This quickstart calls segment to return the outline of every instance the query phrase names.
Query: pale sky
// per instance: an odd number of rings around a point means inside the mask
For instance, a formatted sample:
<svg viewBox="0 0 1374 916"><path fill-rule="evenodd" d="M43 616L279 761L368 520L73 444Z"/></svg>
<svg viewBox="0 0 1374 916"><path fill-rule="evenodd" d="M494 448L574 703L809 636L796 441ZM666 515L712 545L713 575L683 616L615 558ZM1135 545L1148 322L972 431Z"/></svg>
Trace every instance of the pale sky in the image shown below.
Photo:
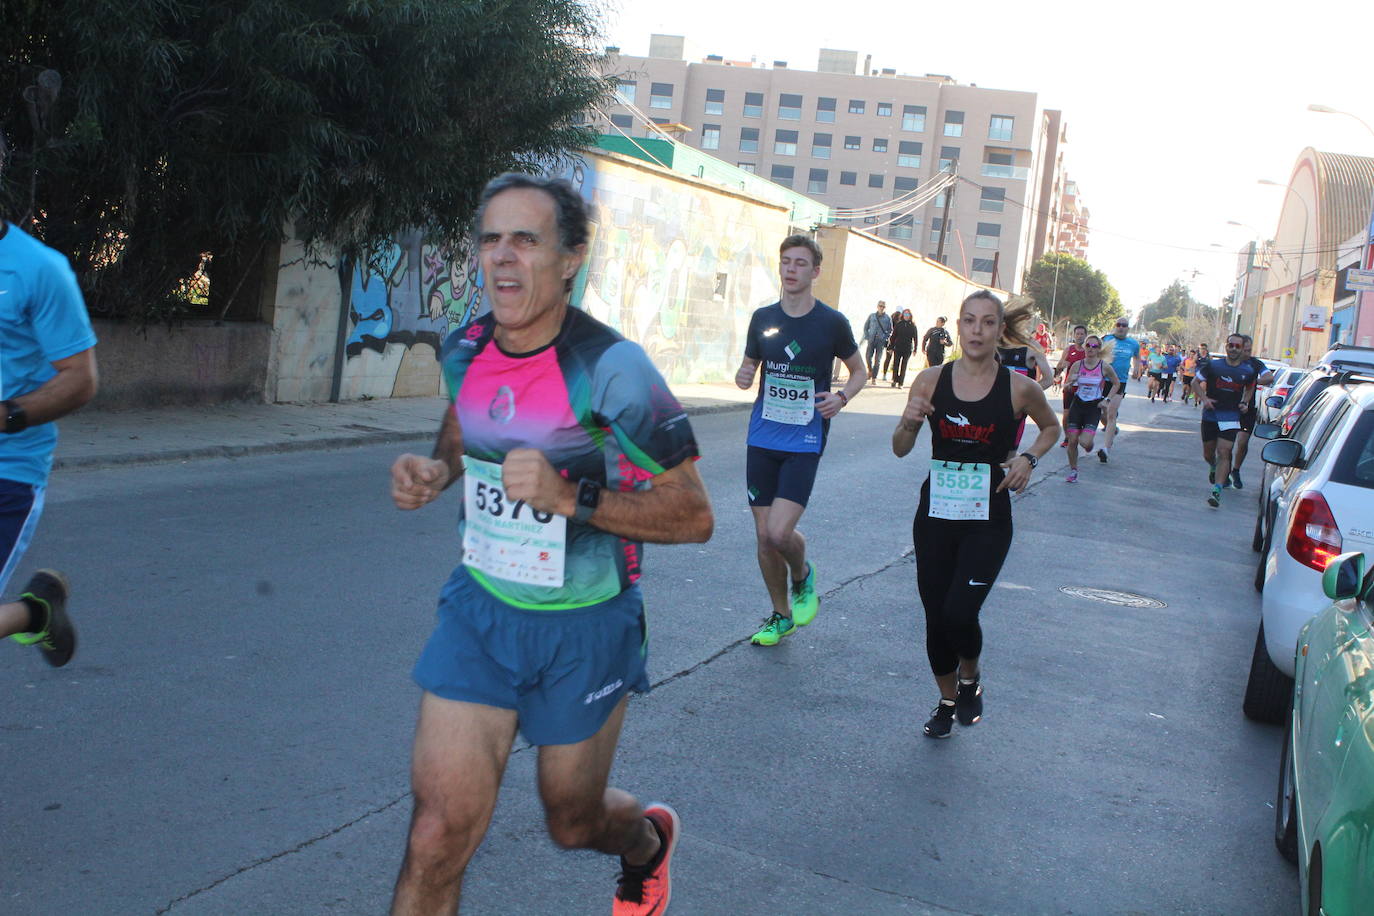
<svg viewBox="0 0 1374 916"><path fill-rule="evenodd" d="M695 0L671 5L660 0L604 0L606 40L632 55L646 55L650 33L686 35L689 58L715 52L729 59L787 60L792 69L814 69L821 46L872 54L874 68L891 67L908 74L940 73L983 87L1036 92L1040 107L1062 109L1069 129L1067 168L1091 214L1088 260L1117 287L1127 308L1136 311L1176 278L1187 282L1198 299L1214 306L1235 284L1236 253L1250 238L1273 238L1284 190L1256 184L1262 178L1286 185L1299 154L1306 145L1329 152L1374 156L1374 136L1352 117L1308 112L1309 102L1346 110L1374 126L1374 4L1356 0L1280 4L1166 0L1137 4L1068 0L1055 4L988 0L960 7L879 0L762 4L725 0ZM1248 224L1252 229L1227 226L1228 219Z"/></svg>

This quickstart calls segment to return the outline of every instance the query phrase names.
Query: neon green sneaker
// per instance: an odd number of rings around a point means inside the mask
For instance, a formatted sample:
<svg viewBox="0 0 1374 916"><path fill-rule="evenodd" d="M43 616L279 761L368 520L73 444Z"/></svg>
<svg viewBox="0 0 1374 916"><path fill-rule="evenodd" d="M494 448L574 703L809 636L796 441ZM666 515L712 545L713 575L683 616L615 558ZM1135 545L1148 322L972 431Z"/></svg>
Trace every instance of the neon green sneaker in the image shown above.
<svg viewBox="0 0 1374 916"><path fill-rule="evenodd" d="M815 590L816 571L814 564L809 562L807 576L799 583L793 583L791 590L790 606L792 611L792 618L796 625L801 626L807 625L815 619L819 606L819 599Z"/></svg>
<svg viewBox="0 0 1374 916"><path fill-rule="evenodd" d="M797 627L793 620L774 612L765 622L763 627L751 637L751 644L765 646L773 646L778 644L782 638L795 632Z"/></svg>

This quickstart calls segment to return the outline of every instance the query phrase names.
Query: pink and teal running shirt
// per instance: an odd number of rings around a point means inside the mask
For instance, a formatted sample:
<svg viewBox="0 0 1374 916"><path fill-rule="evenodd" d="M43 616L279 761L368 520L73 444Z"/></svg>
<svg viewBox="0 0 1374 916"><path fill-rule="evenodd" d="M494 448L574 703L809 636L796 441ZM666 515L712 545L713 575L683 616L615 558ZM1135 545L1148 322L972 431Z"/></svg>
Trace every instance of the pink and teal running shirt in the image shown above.
<svg viewBox="0 0 1374 916"><path fill-rule="evenodd" d="M558 337L543 349L521 354L504 353L494 340L495 320L488 314L449 334L440 357L462 438L466 472L461 480L464 504L459 526L465 564L475 580L500 600L522 608L552 610L583 607L611 599L635 583L641 572L643 545L569 518L550 516L508 501L500 487L500 466L509 450L537 448L567 480L592 479L613 492L646 489L649 479L699 455L687 415L643 350L579 309L570 306Z"/></svg>

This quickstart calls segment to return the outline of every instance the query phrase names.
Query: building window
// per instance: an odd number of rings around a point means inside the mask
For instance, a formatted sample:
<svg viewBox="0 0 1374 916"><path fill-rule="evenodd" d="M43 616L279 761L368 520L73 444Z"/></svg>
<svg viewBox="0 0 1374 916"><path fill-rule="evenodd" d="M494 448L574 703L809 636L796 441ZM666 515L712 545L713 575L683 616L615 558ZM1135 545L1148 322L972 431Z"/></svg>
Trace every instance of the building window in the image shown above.
<svg viewBox="0 0 1374 916"><path fill-rule="evenodd" d="M828 184L828 170L811 168L809 172L807 189L808 193L826 193Z"/></svg>
<svg viewBox="0 0 1374 916"><path fill-rule="evenodd" d="M1025 178L1025 169L1019 170L1024 174L1018 175L1017 170L1013 164L1014 160L1012 151L996 148L986 148L981 171L982 177L1003 178Z"/></svg>
<svg viewBox="0 0 1374 916"><path fill-rule="evenodd" d="M985 249L996 249L1000 243L1001 226L999 224L978 222L975 241L975 247Z"/></svg>
<svg viewBox="0 0 1374 916"><path fill-rule="evenodd" d="M744 152L759 152L759 143L760 133L759 128L743 127L740 131L739 151Z"/></svg>
<svg viewBox="0 0 1374 916"><path fill-rule="evenodd" d="M743 113L743 117L753 117L757 118L763 116L763 108L764 96L762 92L745 92L744 96Z"/></svg>
<svg viewBox="0 0 1374 916"><path fill-rule="evenodd" d="M673 107L673 85L669 83L651 83L650 107L654 109L669 109Z"/></svg>
<svg viewBox="0 0 1374 916"><path fill-rule="evenodd" d="M702 124L701 148L705 150L718 150L720 145L721 126L717 124Z"/></svg>
<svg viewBox="0 0 1374 916"><path fill-rule="evenodd" d="M770 177L772 181L789 188L793 188L794 168L790 166L776 165L772 165Z"/></svg>
<svg viewBox="0 0 1374 916"><path fill-rule="evenodd" d="M902 130L913 132L923 132L925 128L925 121L927 110L925 106L905 105L902 118Z"/></svg>
<svg viewBox="0 0 1374 916"><path fill-rule="evenodd" d="M840 171L839 184L842 186L856 186L857 182L857 173L850 171Z"/></svg>
<svg viewBox="0 0 1374 916"><path fill-rule="evenodd" d="M865 100L849 99L848 112L854 114L865 114Z"/></svg>
<svg viewBox="0 0 1374 916"><path fill-rule="evenodd" d="M782 93L779 98L778 118L784 120L801 120L802 95L798 94L792 94Z"/></svg>
<svg viewBox="0 0 1374 916"><path fill-rule="evenodd" d="M628 105L634 105L636 100L637 83L633 81L625 81L621 80L616 83L615 93L619 102Z"/></svg>
<svg viewBox="0 0 1374 916"><path fill-rule="evenodd" d="M963 137L964 111L945 111L944 129L943 132L944 136L951 137Z"/></svg>
<svg viewBox="0 0 1374 916"><path fill-rule="evenodd" d="M993 273L995 264L994 259L973 258L971 262L971 272L970 279L979 282L990 284L993 280Z"/></svg>
<svg viewBox="0 0 1374 916"><path fill-rule="evenodd" d="M777 129L775 133L775 142L773 150L774 154L779 155L793 156L797 155L798 131Z"/></svg>
<svg viewBox="0 0 1374 916"><path fill-rule="evenodd" d="M870 173L868 180L868 187L880 189L884 187L885 181L885 176L877 173Z"/></svg>
<svg viewBox="0 0 1374 916"><path fill-rule="evenodd" d="M913 234L914 219L911 215L907 215L894 220L889 227L888 234L890 238L899 239L911 239Z"/></svg>
<svg viewBox="0 0 1374 916"><path fill-rule="evenodd" d="M884 138L875 138L873 141L872 150L875 152L886 153L888 149L888 140Z"/></svg>
<svg viewBox="0 0 1374 916"><path fill-rule="evenodd" d="M938 169L941 171L953 171L957 162L960 157L960 148L955 146L941 146L941 150Z"/></svg>
<svg viewBox="0 0 1374 916"><path fill-rule="evenodd" d="M834 123L836 115L837 98L818 98L817 105L816 118L817 122L828 123Z"/></svg>
<svg viewBox="0 0 1374 916"><path fill-rule="evenodd" d="M844 143L844 148L848 150L860 150L862 145L862 140L860 136L846 135Z"/></svg>
<svg viewBox="0 0 1374 916"><path fill-rule="evenodd" d="M632 116L623 114L612 114L610 117L611 123L616 127L623 129L633 129L634 121Z"/></svg>
<svg viewBox="0 0 1374 916"><path fill-rule="evenodd" d="M865 216L863 220L864 224L876 224L879 220L879 216Z"/></svg>
<svg viewBox="0 0 1374 916"><path fill-rule="evenodd" d="M942 191L937 194L932 203L935 208L942 210L946 204L947 191Z"/></svg>
<svg viewBox="0 0 1374 916"><path fill-rule="evenodd" d="M1012 141L1014 126L1014 117L1005 115L992 115L990 119L988 135L989 140Z"/></svg>
<svg viewBox="0 0 1374 916"><path fill-rule="evenodd" d="M944 225L944 221L942 217L934 217L931 221L931 229L929 235L929 240L930 244L938 245L940 238L942 229ZM951 219L948 233L952 234L954 230L954 224Z"/></svg>
<svg viewBox="0 0 1374 916"><path fill-rule="evenodd" d="M889 117L892 115L893 109L892 103L888 102L878 102L876 108L876 115L882 117Z"/></svg>
<svg viewBox="0 0 1374 916"><path fill-rule="evenodd" d="M899 167L921 168L922 143L914 141L899 141L898 159L897 163Z"/></svg>
<svg viewBox="0 0 1374 916"><path fill-rule="evenodd" d="M725 90L721 89L707 89L704 113L708 115L724 115Z"/></svg>
<svg viewBox="0 0 1374 916"><path fill-rule="evenodd" d="M813 137L812 158L831 159L832 139L832 135L828 133L815 133Z"/></svg>
<svg viewBox="0 0 1374 916"><path fill-rule="evenodd" d="M894 192L907 192L916 190L919 184L918 178L906 176L895 176L893 183Z"/></svg>
<svg viewBox="0 0 1374 916"><path fill-rule="evenodd" d="M1003 212L1005 203L1006 189L997 187L984 187L982 190L979 209L986 212Z"/></svg>
<svg viewBox="0 0 1374 916"><path fill-rule="evenodd" d="M751 174L755 174L757 170L756 164L752 162L737 162L737 167L746 172Z"/></svg>

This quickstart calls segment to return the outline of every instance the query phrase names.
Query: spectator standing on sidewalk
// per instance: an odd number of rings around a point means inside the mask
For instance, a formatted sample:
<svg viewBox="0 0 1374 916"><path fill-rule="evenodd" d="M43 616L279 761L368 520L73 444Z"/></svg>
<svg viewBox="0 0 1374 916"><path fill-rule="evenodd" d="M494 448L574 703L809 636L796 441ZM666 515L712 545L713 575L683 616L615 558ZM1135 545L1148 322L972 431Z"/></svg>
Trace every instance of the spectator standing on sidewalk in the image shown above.
<svg viewBox="0 0 1374 916"><path fill-rule="evenodd" d="M0 595L4 594L35 530L44 505L44 496L58 434L55 421L89 402L97 390L96 340L75 275L64 256L34 239L13 223L0 220L0 422ZM59 668L71 660L76 648L77 634L66 612L68 588L64 575L52 570L38 570L15 600L0 604L0 637L8 636L25 645L37 645L46 663ZM0 136L0 174L8 152Z"/></svg>
<svg viewBox="0 0 1374 916"><path fill-rule="evenodd" d="M893 359L891 386L900 389L904 386L906 372L909 360L914 348L917 330L910 310L903 310L896 315L889 346Z"/></svg>
<svg viewBox="0 0 1374 916"><path fill-rule="evenodd" d="M928 367L941 365L945 357L945 350L952 345L951 337L945 329L946 319L943 315L936 319L935 325L928 329L922 340L922 350L927 359Z"/></svg>
<svg viewBox="0 0 1374 916"><path fill-rule="evenodd" d="M879 301L873 313L865 321L863 336L866 345L865 360L870 384L877 381L881 365L881 361L887 349L887 345L892 333L893 321L886 313L885 301Z"/></svg>
<svg viewBox="0 0 1374 916"><path fill-rule="evenodd" d="M487 831L517 730L538 748L537 780L549 834L563 848L589 849L621 857L621 875L611 908L616 916L663 913L670 895L670 860L681 829L677 815L667 804L641 805L634 797L607 784L630 692L647 691L647 638L640 590L641 543L704 542L712 534L712 508L693 461L699 452L685 413L641 348L568 303L569 293L586 254L588 220L582 199L566 182L509 173L490 182L479 200L477 243L492 311L449 334L440 357L453 405L445 413L432 457L403 454L391 466L392 499L400 510L420 509L456 482L462 487L462 560L441 592L436 627L413 671L422 696L411 765L414 806L407 847L395 889L392 914L453 913L458 909L465 870Z"/></svg>

